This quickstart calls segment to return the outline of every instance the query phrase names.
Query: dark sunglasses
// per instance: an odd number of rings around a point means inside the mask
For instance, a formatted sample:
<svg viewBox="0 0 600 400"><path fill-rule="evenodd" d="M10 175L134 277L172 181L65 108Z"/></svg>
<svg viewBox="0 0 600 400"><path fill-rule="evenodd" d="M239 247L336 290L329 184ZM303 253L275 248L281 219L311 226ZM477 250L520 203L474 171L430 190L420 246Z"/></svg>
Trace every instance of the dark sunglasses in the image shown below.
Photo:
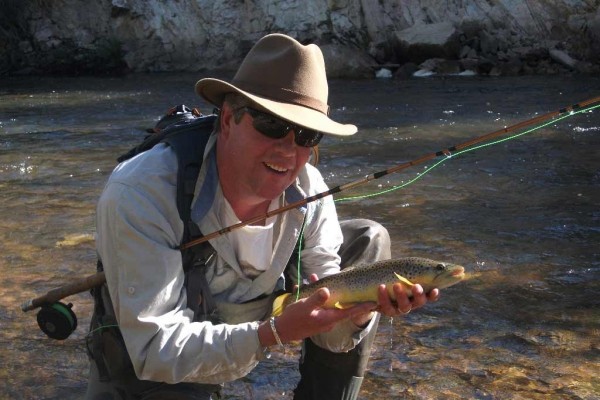
<svg viewBox="0 0 600 400"><path fill-rule="evenodd" d="M294 132L295 143L300 146L305 147L313 147L317 145L323 137L323 133L318 131L305 128L288 122L270 114L248 107L243 107L239 109L248 113L253 119L253 127L262 134L270 138L277 139L284 138L292 129Z"/></svg>

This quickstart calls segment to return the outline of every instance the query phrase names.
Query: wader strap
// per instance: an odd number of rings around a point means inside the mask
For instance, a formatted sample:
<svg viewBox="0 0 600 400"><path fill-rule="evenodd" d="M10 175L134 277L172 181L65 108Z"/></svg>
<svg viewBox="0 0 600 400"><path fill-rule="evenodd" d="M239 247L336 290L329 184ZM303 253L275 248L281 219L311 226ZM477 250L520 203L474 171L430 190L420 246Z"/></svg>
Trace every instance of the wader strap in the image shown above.
<svg viewBox="0 0 600 400"><path fill-rule="evenodd" d="M103 342L99 336L101 335L101 325L97 321L97 317L94 315L91 322L90 329L90 333L86 337L86 347L88 355L94 362L98 371L100 381L105 382L110 381L110 375L103 357Z"/></svg>
<svg viewBox="0 0 600 400"><path fill-rule="evenodd" d="M200 245L195 252L195 260L192 266L188 268L185 274L185 285L187 297L187 306L194 311L194 317L193 321L211 321L214 325L223 322L219 317L216 304L212 295L206 276L206 267L216 252L210 245L206 246ZM183 251L193 250L192 248ZM183 257L190 257L187 254Z"/></svg>
<svg viewBox="0 0 600 400"><path fill-rule="evenodd" d="M105 382L110 381L110 375L104 359L103 350L102 329L106 315L104 304L102 297L102 288L106 286L106 282L103 285L91 288L90 292L94 300L94 312L91 319L90 326L90 331L86 337L86 346L89 357L95 362L98 372L100 381ZM103 267L102 263L99 259L97 262L97 272L103 271Z"/></svg>

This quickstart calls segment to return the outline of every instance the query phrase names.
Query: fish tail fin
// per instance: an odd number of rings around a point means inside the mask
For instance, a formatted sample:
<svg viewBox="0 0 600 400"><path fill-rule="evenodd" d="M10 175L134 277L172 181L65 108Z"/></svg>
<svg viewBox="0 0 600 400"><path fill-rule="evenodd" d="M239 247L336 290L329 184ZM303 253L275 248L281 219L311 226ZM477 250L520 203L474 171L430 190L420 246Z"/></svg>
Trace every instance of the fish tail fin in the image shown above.
<svg viewBox="0 0 600 400"><path fill-rule="evenodd" d="M284 294L277 296L273 302L272 310L272 314L270 314L274 317L281 315L284 309L287 305L289 302L290 296L293 294L289 293L284 293Z"/></svg>

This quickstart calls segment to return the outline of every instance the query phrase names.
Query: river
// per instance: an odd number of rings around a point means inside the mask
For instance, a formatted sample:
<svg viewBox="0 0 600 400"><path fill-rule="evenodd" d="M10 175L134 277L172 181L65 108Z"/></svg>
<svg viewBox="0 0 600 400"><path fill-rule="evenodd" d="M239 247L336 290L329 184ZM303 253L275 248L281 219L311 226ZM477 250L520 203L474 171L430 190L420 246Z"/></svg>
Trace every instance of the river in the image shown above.
<svg viewBox="0 0 600 400"><path fill-rule="evenodd" d="M471 278L442 292L440 300L403 318L382 319L360 399L594 399L600 395L600 109L574 115L509 141L425 163L376 180L337 197L369 194L408 184L397 190L360 200L337 203L341 217L369 217L387 226L393 241L393 256L422 256L463 264ZM91 311L90 295L83 293L66 298L79 318L78 328L66 341L49 340L37 326L35 312L22 313L20 303L95 271L94 226L95 203L118 155L139 142L146 131L170 106L182 103L212 111L194 95L193 84L202 75L189 74L141 74L118 78L99 77L57 78L0 78L0 298L0 399L80 399L85 391L88 363L83 346ZM322 140L320 168L330 186L345 183L519 122L600 95L600 77L549 76L504 78L433 78L404 81L331 81L330 101L334 118L360 126L355 137ZM225 385L227 399L289 399L297 378L298 347L277 353L242 380Z"/></svg>

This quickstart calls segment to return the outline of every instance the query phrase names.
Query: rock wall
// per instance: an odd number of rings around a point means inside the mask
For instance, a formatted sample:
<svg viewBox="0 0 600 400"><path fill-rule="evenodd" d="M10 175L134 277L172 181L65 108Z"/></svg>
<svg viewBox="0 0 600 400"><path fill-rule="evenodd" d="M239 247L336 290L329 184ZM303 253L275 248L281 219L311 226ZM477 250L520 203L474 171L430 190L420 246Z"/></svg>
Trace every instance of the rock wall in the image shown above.
<svg viewBox="0 0 600 400"><path fill-rule="evenodd" d="M302 42L314 42L323 46L330 77L369 77L382 67L387 67L398 76L409 76L420 69L435 73L471 73L499 75L558 73L563 72L600 73L600 0L348 0L99 0L91 1L69 0L0 0L0 50L5 54L0 59L0 74L81 73L121 73L131 71L190 71L220 69L234 69L255 41L267 33L276 32L287 33Z"/></svg>

